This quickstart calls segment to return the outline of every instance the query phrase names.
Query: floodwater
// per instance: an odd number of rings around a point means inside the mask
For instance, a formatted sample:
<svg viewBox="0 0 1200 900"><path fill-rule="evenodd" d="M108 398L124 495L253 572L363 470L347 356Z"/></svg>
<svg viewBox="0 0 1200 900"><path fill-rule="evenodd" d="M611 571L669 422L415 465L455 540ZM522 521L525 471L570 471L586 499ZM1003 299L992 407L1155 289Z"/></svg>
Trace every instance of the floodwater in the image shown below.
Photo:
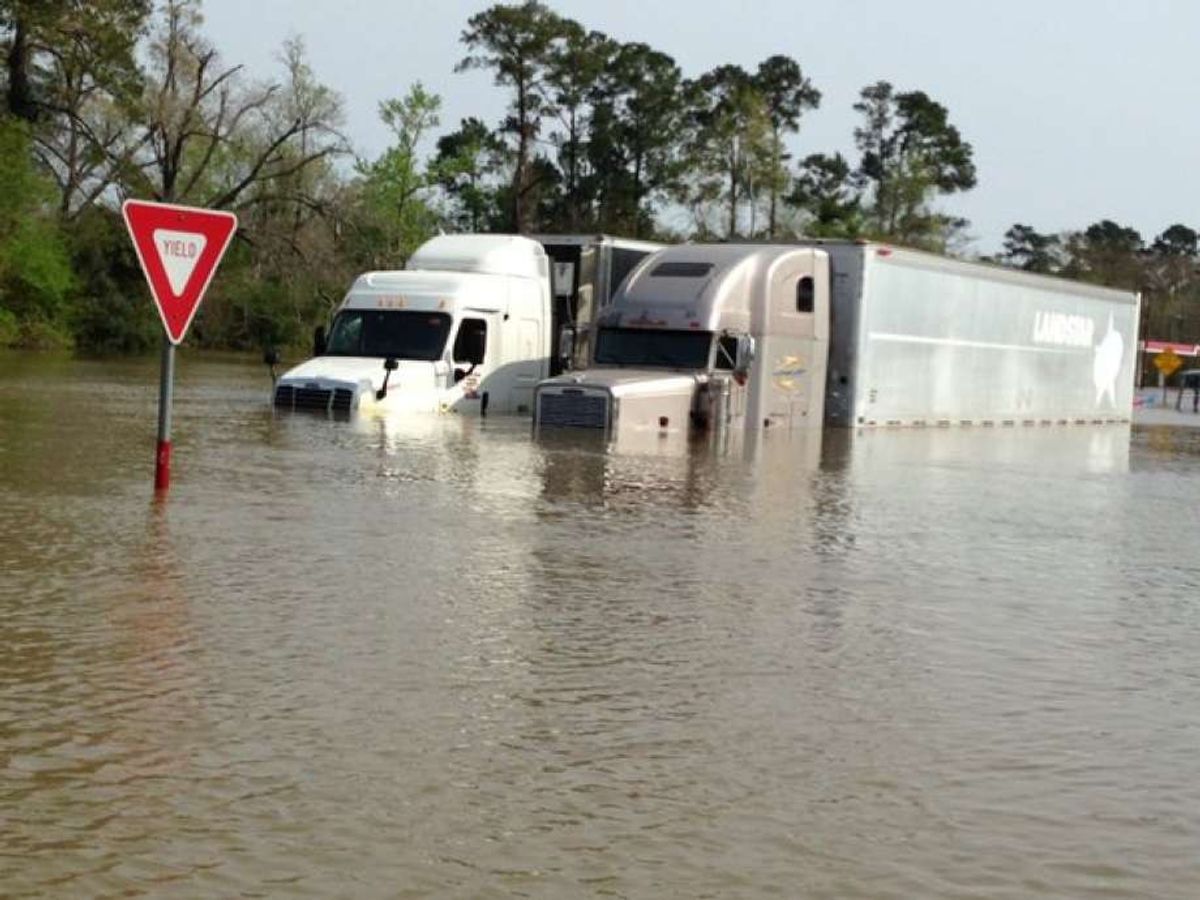
<svg viewBox="0 0 1200 900"><path fill-rule="evenodd" d="M263 367L181 351L176 382L174 484L165 503L151 500L158 361L96 362L0 355L0 893L5 896L618 897L1129 897L1197 897L1200 888L1200 429L1102 426L835 433L813 442L772 435L757 448L645 448L609 453L584 441L532 441L526 421L437 418L400 425L272 415Z"/></svg>

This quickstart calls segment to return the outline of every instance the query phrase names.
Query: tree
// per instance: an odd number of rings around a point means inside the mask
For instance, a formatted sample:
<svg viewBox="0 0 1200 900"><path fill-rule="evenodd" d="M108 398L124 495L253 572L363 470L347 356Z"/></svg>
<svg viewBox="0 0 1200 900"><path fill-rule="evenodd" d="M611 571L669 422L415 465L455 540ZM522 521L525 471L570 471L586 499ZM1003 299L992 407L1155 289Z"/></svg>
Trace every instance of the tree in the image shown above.
<svg viewBox="0 0 1200 900"><path fill-rule="evenodd" d="M1156 333L1182 339L1185 333L1198 334L1197 310L1200 305L1200 238L1194 230L1179 223L1167 228L1152 241L1149 249L1143 256L1145 297L1142 305L1148 318L1154 312L1153 322Z"/></svg>
<svg viewBox="0 0 1200 900"><path fill-rule="evenodd" d="M744 193L753 201L756 189L752 162L769 140L769 120L766 105L751 76L743 68L733 65L721 65L686 86L690 110L692 139L689 151L695 179L691 197L702 215L704 206L723 197L727 212L726 237L733 238L739 234L739 208Z"/></svg>
<svg viewBox="0 0 1200 900"><path fill-rule="evenodd" d="M5 187L0 193L0 343L61 343L63 304L74 281L66 248L56 223L48 208L53 189L32 164L30 130L27 123L3 116L0 120L0 181Z"/></svg>
<svg viewBox="0 0 1200 900"><path fill-rule="evenodd" d="M1138 290L1143 280L1142 252L1143 240L1136 230L1106 219L1093 224L1081 232L1069 234L1065 240L1066 261L1061 273L1067 276L1109 286Z"/></svg>
<svg viewBox="0 0 1200 900"><path fill-rule="evenodd" d="M587 105L596 93L598 84L616 52L616 43L597 31L586 31L576 22L563 19L561 23L561 37L551 45L547 78L555 114L563 130L553 136L559 151L559 163L564 188L563 213L559 218L562 226L571 231L579 230L585 221L593 218L589 200L584 191L585 180L583 166L586 161L584 150L588 127Z"/></svg>
<svg viewBox="0 0 1200 900"><path fill-rule="evenodd" d="M552 110L552 89L548 78L554 47L564 36L563 19L537 0L527 0L519 6L496 5L471 17L460 39L471 52L456 65L456 71L475 69L491 69L497 86L510 87L514 91L509 113L501 130L513 136L515 143L515 161L511 193L512 211L511 228L519 233L528 232L530 223L530 193L538 185L533 176L533 145L540 131L543 117Z"/></svg>
<svg viewBox="0 0 1200 900"><path fill-rule="evenodd" d="M769 155L766 170L769 195L768 238L776 237L777 211L777 200L787 185L786 154L783 148L784 134L797 132L802 114L819 106L821 94L802 73L800 66L794 59L781 55L774 55L760 64L754 78L754 83L762 97L770 127Z"/></svg>
<svg viewBox="0 0 1200 900"><path fill-rule="evenodd" d="M361 179L359 190L362 215L358 227L364 240L359 244L364 262L371 268L400 268L418 245L432 233L436 225L435 215L425 199L426 192L434 183L434 176L425 170L418 155L420 143L427 132L438 124L441 100L417 82L403 98L384 100L379 106L381 118L393 132L395 143L373 162L359 162L357 169Z"/></svg>
<svg viewBox="0 0 1200 900"><path fill-rule="evenodd" d="M811 154L801 162L788 202L806 212L810 218L805 229L812 236L850 238L857 237L862 231L861 194L855 185L851 168L847 160L838 152L831 156L824 154Z"/></svg>
<svg viewBox="0 0 1200 900"><path fill-rule="evenodd" d="M854 130L854 138L861 155L857 176L869 191L868 223L875 236L940 249L965 222L930 210L930 202L936 196L967 190L977 183L972 146L963 140L957 128L949 123L947 110L922 91L896 93L889 82L880 81L863 89L854 109L863 115L863 124Z"/></svg>
<svg viewBox="0 0 1200 900"><path fill-rule="evenodd" d="M62 111L59 78L85 70L87 79L94 87L116 89L123 81L126 87L137 77L133 52L138 33L151 5L147 0L0 0L0 43L5 51L6 91L7 110L10 115L31 124L59 115Z"/></svg>
<svg viewBox="0 0 1200 900"><path fill-rule="evenodd" d="M298 342L307 334L310 321L321 316L340 294L353 272L339 237L345 218L342 179L333 164L333 157L349 151L337 129L342 119L340 96L318 81L307 60L303 41L296 36L287 40L278 56L285 75L264 112L265 121L275 124L264 135L281 130L289 122L319 123L317 128L302 128L280 148L281 162L309 159L317 147L329 147L334 152L298 167L281 166L286 170L276 178L260 181L248 188L239 204L241 241L253 251L230 259L220 286L207 303L197 339L212 339L224 345L249 348Z"/></svg>
<svg viewBox="0 0 1200 900"><path fill-rule="evenodd" d="M612 196L627 197L627 205L613 205L607 220L616 229L640 238L649 232L653 217L652 201L675 187L680 173L681 132L683 128L682 77L680 68L671 57L642 43L622 44L608 70L608 76L600 89L608 107L611 153L622 161L628 189Z"/></svg>
<svg viewBox="0 0 1200 900"><path fill-rule="evenodd" d="M1200 251L1200 236L1192 229L1181 224L1176 224L1169 227L1154 239L1150 248L1152 253L1161 257L1189 260L1194 261Z"/></svg>
<svg viewBox="0 0 1200 900"><path fill-rule="evenodd" d="M434 178L449 198L452 206L448 218L454 228L473 232L502 226L503 214L499 207L499 192L495 182L504 154L504 143L487 128L481 120L472 117L463 120L457 131L439 138L436 145L437 154L433 167Z"/></svg>
<svg viewBox="0 0 1200 900"><path fill-rule="evenodd" d="M1057 271L1061 264L1062 242L1059 236L1039 233L1029 225L1015 224L1004 235L1003 250L999 257L999 261L1007 265L1027 271L1047 274Z"/></svg>
<svg viewBox="0 0 1200 900"><path fill-rule="evenodd" d="M199 32L201 19L197 0L166 0L150 48L150 74L141 114L148 149L139 158L138 172L128 186L133 192L163 200L219 208L235 208L253 188L291 176L310 165L344 150L343 142L337 138L335 124L314 112L331 110L328 105L289 109L276 101L282 89L277 83L248 87L239 84L240 65L224 67L217 52ZM298 155L293 151L298 141L307 151Z"/></svg>
<svg viewBox="0 0 1200 900"><path fill-rule="evenodd" d="M132 104L140 92L141 76L135 58L135 46L150 8L149 0L0 0L0 42L5 52L7 83L6 102L10 114L32 125L33 152L58 185L57 207L61 217L70 218L102 196L118 179L137 145L128 124Z"/></svg>

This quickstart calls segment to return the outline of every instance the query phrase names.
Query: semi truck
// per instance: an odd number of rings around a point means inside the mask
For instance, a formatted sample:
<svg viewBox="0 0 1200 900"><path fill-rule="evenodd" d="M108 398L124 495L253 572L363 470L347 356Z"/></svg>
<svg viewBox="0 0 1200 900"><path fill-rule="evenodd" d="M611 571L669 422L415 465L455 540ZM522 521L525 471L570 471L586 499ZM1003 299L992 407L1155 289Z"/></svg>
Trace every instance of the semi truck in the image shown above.
<svg viewBox="0 0 1200 900"><path fill-rule="evenodd" d="M402 270L367 272L354 280L327 329L319 329L311 358L274 380L273 405L278 410L304 410L346 415L369 412L531 413L533 390L538 380L570 368L578 347L587 347L592 321L631 267L660 246L601 235L527 237L473 234L436 236L419 247ZM273 367L279 357L271 351L266 359Z"/></svg>
<svg viewBox="0 0 1200 900"><path fill-rule="evenodd" d="M540 381L533 394L536 429L567 427L590 429L615 437L637 431L664 435L790 429L802 427L971 426L993 427L1130 421L1140 297L1133 293L871 242L809 240L788 244L689 244L665 248L640 262L599 317L587 367Z"/></svg>

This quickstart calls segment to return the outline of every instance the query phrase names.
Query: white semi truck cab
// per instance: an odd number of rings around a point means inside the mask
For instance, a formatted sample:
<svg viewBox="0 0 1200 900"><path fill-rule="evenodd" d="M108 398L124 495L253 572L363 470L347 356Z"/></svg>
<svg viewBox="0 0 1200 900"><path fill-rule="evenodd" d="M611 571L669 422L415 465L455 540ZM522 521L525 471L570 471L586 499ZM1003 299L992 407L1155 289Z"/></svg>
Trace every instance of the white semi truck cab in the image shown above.
<svg viewBox="0 0 1200 900"><path fill-rule="evenodd" d="M375 412L531 413L533 388L540 379L572 366L587 343L596 311L605 305L630 268L661 245L600 235L524 236L471 234L435 237L419 247L403 270L371 272L357 278L336 311L326 339L314 349L314 357L283 374L274 385L273 402L276 409L316 411L346 415Z"/></svg>
<svg viewBox="0 0 1200 900"><path fill-rule="evenodd" d="M411 257L405 270L373 272L358 276L334 315L324 347L311 359L283 374L274 385L275 408L351 413L370 410L428 412L528 412L531 408L533 387L547 374L552 334L549 260L540 242L517 236L460 235L435 237L421 246Z"/></svg>

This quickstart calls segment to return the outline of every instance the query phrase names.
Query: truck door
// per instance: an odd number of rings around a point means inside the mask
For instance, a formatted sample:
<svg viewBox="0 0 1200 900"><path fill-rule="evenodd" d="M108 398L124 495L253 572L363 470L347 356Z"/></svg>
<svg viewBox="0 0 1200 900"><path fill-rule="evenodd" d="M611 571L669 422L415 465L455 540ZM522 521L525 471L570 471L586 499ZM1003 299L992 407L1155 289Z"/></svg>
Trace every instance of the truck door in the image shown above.
<svg viewBox="0 0 1200 900"><path fill-rule="evenodd" d="M749 405L759 423L786 427L821 426L823 418L829 337L830 283L828 254L821 249L799 249L776 260L766 275L766 290L759 293L752 316L752 329L759 341Z"/></svg>
<svg viewBox="0 0 1200 900"><path fill-rule="evenodd" d="M496 314L468 309L459 323L451 353L451 361L454 383L462 388L462 398L455 403L455 410L462 412L478 410L484 392L489 393L489 400L493 399L490 395L496 388L493 377L497 352Z"/></svg>

